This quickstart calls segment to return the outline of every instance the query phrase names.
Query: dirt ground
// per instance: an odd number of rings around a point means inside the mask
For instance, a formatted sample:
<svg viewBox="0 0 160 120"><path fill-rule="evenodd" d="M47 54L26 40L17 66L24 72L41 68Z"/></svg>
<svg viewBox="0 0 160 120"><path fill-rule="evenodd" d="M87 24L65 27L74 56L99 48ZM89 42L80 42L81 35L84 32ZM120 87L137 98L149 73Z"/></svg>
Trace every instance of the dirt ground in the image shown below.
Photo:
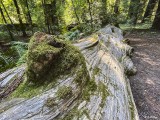
<svg viewBox="0 0 160 120"><path fill-rule="evenodd" d="M138 111L140 118L140 120L160 120L160 32L151 31L147 30L146 31L142 30L137 30L131 32L125 37L130 39L130 44L134 49L134 53L132 59L134 63L134 64L137 68L137 73L135 76L131 76L130 79L131 86L133 94Z"/></svg>

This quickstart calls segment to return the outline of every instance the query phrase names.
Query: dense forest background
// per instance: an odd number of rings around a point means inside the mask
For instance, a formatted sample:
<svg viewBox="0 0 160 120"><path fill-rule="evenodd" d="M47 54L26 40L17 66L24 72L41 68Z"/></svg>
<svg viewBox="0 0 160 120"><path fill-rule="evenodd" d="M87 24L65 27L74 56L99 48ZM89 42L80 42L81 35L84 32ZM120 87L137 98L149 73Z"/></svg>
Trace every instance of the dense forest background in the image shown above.
<svg viewBox="0 0 160 120"><path fill-rule="evenodd" d="M111 24L124 29L137 27L145 29L155 29L160 30L160 0L1 0L0 3L0 49L0 72L1 72L16 65L19 65L25 61L25 59L29 37L33 35L35 31L40 31L55 35L65 40L70 40L72 41L86 36L98 30L107 24Z"/></svg>

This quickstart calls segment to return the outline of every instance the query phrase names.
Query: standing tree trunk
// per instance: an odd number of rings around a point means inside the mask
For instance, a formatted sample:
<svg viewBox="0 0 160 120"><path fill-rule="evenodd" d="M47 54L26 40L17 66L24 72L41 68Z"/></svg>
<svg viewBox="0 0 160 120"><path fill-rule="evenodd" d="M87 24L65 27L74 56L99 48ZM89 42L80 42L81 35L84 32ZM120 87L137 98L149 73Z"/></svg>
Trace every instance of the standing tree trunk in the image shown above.
<svg viewBox="0 0 160 120"><path fill-rule="evenodd" d="M46 1L44 0L42 0L42 4L44 13L45 20L45 24L47 27L49 35L51 30L50 29L48 18L46 11Z"/></svg>
<svg viewBox="0 0 160 120"><path fill-rule="evenodd" d="M118 18L119 12L120 0L116 0L115 2L114 11L116 18ZM115 21L114 25L117 27L119 27L119 22L117 21Z"/></svg>
<svg viewBox="0 0 160 120"><path fill-rule="evenodd" d="M140 0L131 0L129 10L128 16L131 20L132 18L132 23L135 25L137 23L139 8L140 4Z"/></svg>
<svg viewBox="0 0 160 120"><path fill-rule="evenodd" d="M24 25L22 21L20 10L18 6L17 0L13 0L14 4L15 5L18 16L19 21L21 29L22 32L24 37L28 35L26 34Z"/></svg>
<svg viewBox="0 0 160 120"><path fill-rule="evenodd" d="M101 24L102 27L106 25L108 23L107 14L107 9L106 4L107 6L107 1L105 0L101 0L102 7L101 10L100 14Z"/></svg>
<svg viewBox="0 0 160 120"><path fill-rule="evenodd" d="M76 8L74 4L73 0L71 0L73 7L75 15L77 19L78 23L80 23L80 20L77 13Z"/></svg>
<svg viewBox="0 0 160 120"><path fill-rule="evenodd" d="M160 0L159 0L158 5L158 7L156 13L155 18L153 22L152 27L154 29L160 30Z"/></svg>
<svg viewBox="0 0 160 120"><path fill-rule="evenodd" d="M6 20L2 9L0 5L0 12L3 19L6 25L7 30L10 36L11 40L14 40L13 36L7 24L7 21Z"/></svg>
<svg viewBox="0 0 160 120"><path fill-rule="evenodd" d="M152 14L156 4L158 0L149 0L145 13L142 20L142 23L144 23L146 18L149 17L151 17Z"/></svg>
<svg viewBox="0 0 160 120"><path fill-rule="evenodd" d="M57 5L57 0L52 0L51 4L51 8L49 9L51 9L50 16L48 16L52 18L51 24L50 22L51 26L52 34L53 34L57 33L55 32L60 30L58 30L59 24L57 14L57 8L58 10ZM53 28L52 29L52 27L53 27Z"/></svg>
<svg viewBox="0 0 160 120"><path fill-rule="evenodd" d="M33 32L33 27L32 20L29 8L28 1L29 0L25 0L25 2L27 9L27 18L32 30L32 34Z"/></svg>
<svg viewBox="0 0 160 120"><path fill-rule="evenodd" d="M119 10L120 0L116 0L115 2L114 11L115 14L119 14Z"/></svg>
<svg viewBox="0 0 160 120"><path fill-rule="evenodd" d="M17 35L18 35L17 29L16 28L14 24L13 23L13 22L10 17L2 1L1 2L1 3L6 13L6 14L10 21L12 25L16 31Z"/></svg>
<svg viewBox="0 0 160 120"><path fill-rule="evenodd" d="M42 2L44 8L45 22L46 26L47 24L48 30L49 35L51 32L51 34L55 34L58 29L57 30L58 26L58 18L56 12L57 14L57 10L56 3L57 5L57 0L52 0L52 2L48 4L47 4L45 0Z"/></svg>
<svg viewBox="0 0 160 120"><path fill-rule="evenodd" d="M91 2L88 0L87 1L89 8L88 7L90 16L91 21L90 19L91 27L93 30L93 19L91 9Z"/></svg>
<svg viewBox="0 0 160 120"><path fill-rule="evenodd" d="M1 2L1 3L6 13L6 14L10 21L13 26L13 23L5 7L2 1Z"/></svg>

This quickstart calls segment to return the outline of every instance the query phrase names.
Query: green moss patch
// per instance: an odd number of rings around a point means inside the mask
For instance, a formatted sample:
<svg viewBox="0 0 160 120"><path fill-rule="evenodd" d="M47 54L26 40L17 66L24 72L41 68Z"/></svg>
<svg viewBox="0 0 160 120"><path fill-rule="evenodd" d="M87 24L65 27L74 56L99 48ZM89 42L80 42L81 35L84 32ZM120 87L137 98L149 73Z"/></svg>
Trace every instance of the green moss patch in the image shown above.
<svg viewBox="0 0 160 120"><path fill-rule="evenodd" d="M58 104L56 103L54 98L50 97L52 98L48 98L45 104L47 107L53 107Z"/></svg>
<svg viewBox="0 0 160 120"><path fill-rule="evenodd" d="M50 89L55 86L56 82L54 81L53 81L48 84L49 83L44 83L44 84L40 86L41 85L36 85L30 82L25 79L14 92L10 95L10 99L15 98L31 98L37 95L42 93L42 92Z"/></svg>
<svg viewBox="0 0 160 120"><path fill-rule="evenodd" d="M61 86L58 90L56 94L59 99L64 99L69 98L72 94L72 87L68 86Z"/></svg>
<svg viewBox="0 0 160 120"><path fill-rule="evenodd" d="M99 82L98 86L98 90L102 98L102 101L100 105L102 107L104 107L107 96L109 96L110 95L106 85L103 84L105 83Z"/></svg>
<svg viewBox="0 0 160 120"><path fill-rule="evenodd" d="M93 70L93 75L98 75L100 73L100 69L97 67L96 66Z"/></svg>
<svg viewBox="0 0 160 120"><path fill-rule="evenodd" d="M79 51L78 49L77 49L69 43L66 42L59 39L54 36L47 35L42 33L38 33L40 34L36 34L33 36L29 45L29 50L27 62L28 68L26 74L27 72L27 80L30 81L35 82L33 83L39 84L43 83L45 81L52 81L52 80L60 75L65 75L70 73L72 68L82 63L80 59L82 58L82 56Z"/></svg>
<svg viewBox="0 0 160 120"><path fill-rule="evenodd" d="M85 100L89 101L90 100L90 96L93 94L95 94L93 93L97 90L97 86L94 79L92 78L91 80L87 81L86 80L86 84L87 85L83 86L82 93L82 99Z"/></svg>

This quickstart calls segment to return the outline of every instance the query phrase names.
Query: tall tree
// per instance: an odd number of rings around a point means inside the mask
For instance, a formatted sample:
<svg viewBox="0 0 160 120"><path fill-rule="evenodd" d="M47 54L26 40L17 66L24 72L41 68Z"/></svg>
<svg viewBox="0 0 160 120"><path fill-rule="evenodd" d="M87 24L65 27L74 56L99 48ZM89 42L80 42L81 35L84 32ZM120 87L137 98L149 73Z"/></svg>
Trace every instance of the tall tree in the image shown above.
<svg viewBox="0 0 160 120"><path fill-rule="evenodd" d="M73 0L71 0L73 7L75 15L77 19L78 23L80 23L80 20L78 15L77 12L76 8L74 4Z"/></svg>
<svg viewBox="0 0 160 120"><path fill-rule="evenodd" d="M33 32L32 20L29 7L28 2L28 0L25 0L25 4L27 9L27 18Z"/></svg>
<svg viewBox="0 0 160 120"><path fill-rule="evenodd" d="M129 11L128 16L131 20L132 18L132 23L135 24L137 23L138 15L140 3L140 0L131 0L130 3Z"/></svg>
<svg viewBox="0 0 160 120"><path fill-rule="evenodd" d="M20 27L24 37L28 35L26 34L24 25L22 21L20 10L19 6L18 5L17 0L13 0L14 4L16 8L17 13L19 21Z"/></svg>
<svg viewBox="0 0 160 120"><path fill-rule="evenodd" d="M143 17L142 22L143 23L147 17L151 17L152 14L156 4L158 1L159 0L149 0L145 13Z"/></svg>
<svg viewBox="0 0 160 120"><path fill-rule="evenodd" d="M5 12L10 21L10 22L16 31L18 35L18 33L17 30L14 24L13 23L13 22L10 17L10 15L9 15L7 10L3 3L3 1L1 1L1 4L4 9Z"/></svg>
<svg viewBox="0 0 160 120"><path fill-rule="evenodd" d="M2 8L1 7L0 5L0 12L3 19L6 25L7 30L10 36L11 40L14 40L13 36L7 24L8 24L3 12Z"/></svg>
<svg viewBox="0 0 160 120"><path fill-rule="evenodd" d="M120 13L119 8L120 4L120 0L116 0L115 2L114 11L115 17L118 18L118 16ZM117 27L119 27L119 23L117 19L116 18L114 25Z"/></svg>
<svg viewBox="0 0 160 120"><path fill-rule="evenodd" d="M91 26L93 29L93 19L91 7L91 3L90 0L87 0L89 13L90 15L90 20Z"/></svg>
<svg viewBox="0 0 160 120"><path fill-rule="evenodd" d="M47 9L46 6L46 0L42 0L42 4L45 18L45 24L47 27L49 35L51 31L50 28L48 17L46 9Z"/></svg>
<svg viewBox="0 0 160 120"><path fill-rule="evenodd" d="M57 0L53 0L49 3L46 2L46 0L42 0L42 2L44 9L45 20L45 24L47 25L49 35L51 32L51 34L55 34L56 32L57 30L58 32L58 26L59 26L57 14Z"/></svg>
<svg viewBox="0 0 160 120"><path fill-rule="evenodd" d="M5 5L4 7L3 1L0 2L2 6L3 7L5 12L6 12L6 14L10 21L13 26L13 23L7 11Z"/></svg>
<svg viewBox="0 0 160 120"><path fill-rule="evenodd" d="M100 18L102 23L101 24L102 27L106 25L108 23L107 14L107 1L105 0L101 0L101 5L102 3L101 7Z"/></svg>
<svg viewBox="0 0 160 120"><path fill-rule="evenodd" d="M119 10L120 0L116 0L115 2L114 11L115 14L119 14Z"/></svg>
<svg viewBox="0 0 160 120"><path fill-rule="evenodd" d="M158 5L158 6L154 20L152 26L152 28L159 30L160 30L160 0L159 0Z"/></svg>
<svg viewBox="0 0 160 120"><path fill-rule="evenodd" d="M58 26L58 22L57 11L57 0L52 0L51 5L51 9L50 16L52 19L52 23L50 23L54 26Z"/></svg>

